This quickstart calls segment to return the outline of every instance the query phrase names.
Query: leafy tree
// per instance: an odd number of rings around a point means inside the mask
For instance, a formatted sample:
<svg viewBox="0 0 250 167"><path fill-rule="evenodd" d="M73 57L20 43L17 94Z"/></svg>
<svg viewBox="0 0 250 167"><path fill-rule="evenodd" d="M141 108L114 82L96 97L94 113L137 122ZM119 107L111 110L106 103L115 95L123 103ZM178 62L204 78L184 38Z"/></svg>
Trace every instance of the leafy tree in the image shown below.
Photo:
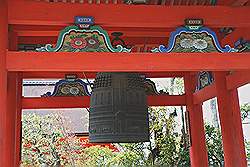
<svg viewBox="0 0 250 167"><path fill-rule="evenodd" d="M41 116L34 114L30 114L28 115L23 115L22 122L22 161L23 165L27 165L38 166L42 165L47 166L60 166L66 164L70 164L71 166L75 166L75 160L79 159L79 154L75 154L81 151L80 148L79 140L77 140L75 136L72 135L70 129L67 128L66 123L63 118L56 114Z"/></svg>
<svg viewBox="0 0 250 167"><path fill-rule="evenodd" d="M246 148L247 153L246 151L247 154L247 159L250 159L250 142L248 141L249 142L245 142Z"/></svg>
<svg viewBox="0 0 250 167"><path fill-rule="evenodd" d="M153 145L153 147L151 143L151 149L150 148L152 159L153 164L160 165L174 166L178 166L182 162L180 160L182 155L183 155L182 151L186 150L182 148L182 136L179 134L175 132L176 123L174 119L174 116L168 114L168 110L164 107L159 107L157 108L150 108L149 112L150 114L150 130L152 135L151 136L151 142Z"/></svg>
<svg viewBox="0 0 250 167"><path fill-rule="evenodd" d="M94 167L107 166L111 165L111 161L114 157L115 159L115 153L110 149L106 147L95 146L91 146L93 147L84 148L80 155L78 156L80 157L77 163L77 166L80 167L90 167L88 166Z"/></svg>
<svg viewBox="0 0 250 167"><path fill-rule="evenodd" d="M212 166L217 167L222 167L223 165L224 158L223 154L222 137L220 130L212 126L207 124L208 125L205 125L206 143L207 147L208 155L209 164Z"/></svg>
<svg viewBox="0 0 250 167"><path fill-rule="evenodd" d="M221 130L210 125L206 124L205 127L206 143L207 147L209 164L213 166L223 166L224 157L223 155L222 136L220 131ZM173 92L175 92L180 95L184 93L184 82L183 78L173 78L172 85ZM187 152L183 151L183 152L189 160L189 157L188 150L185 151ZM184 123L184 117L183 120L183 125ZM185 114L182 114L182 118L183 116ZM183 113L183 109L182 107L182 111ZM183 136L185 135L184 133Z"/></svg>
<svg viewBox="0 0 250 167"><path fill-rule="evenodd" d="M241 106L241 115L242 121L244 121L248 119L249 121L250 117L250 103L246 103L242 105ZM246 149L247 159L250 159L250 141L245 141L245 145Z"/></svg>
<svg viewBox="0 0 250 167"><path fill-rule="evenodd" d="M136 144L132 145L126 144L122 144L119 146L121 151L117 152L107 147L96 146L86 147L88 144L80 142L79 138L75 137L69 127L67 120L58 114L52 114L43 116L34 114L29 114L27 115L23 115L22 122L23 127L22 130L22 166L45 166L43 167L52 166L58 167L56 166L82 167L86 166L87 167L91 166L95 167L104 166L122 166L126 167L141 166L145 166L144 159L143 158L145 157L142 151L141 144ZM137 145L139 147L133 147Z"/></svg>
<svg viewBox="0 0 250 167"><path fill-rule="evenodd" d="M173 115L169 114L169 112L166 107L158 107L149 109L150 127L150 143L142 143L122 144L121 146L127 151L131 151L137 153L137 157L138 157L136 166L190 166L189 156L189 152L187 147L185 147L184 141L185 137L181 135L183 134L179 134L175 131L176 123Z"/></svg>
<svg viewBox="0 0 250 167"><path fill-rule="evenodd" d="M74 166L87 166L122 166L126 167L149 166L165 166L186 167L190 166L189 148L187 147L186 136L183 125L182 129L182 133L177 133L176 130L177 123L175 120L175 114L166 107L149 108L150 130L150 142L140 143L126 143L116 145L120 151L116 152L105 147L94 146L92 147L83 147L81 142L73 135L67 120L59 115L55 114L43 116L39 116L34 114L24 115L22 121L23 125L22 134L22 161L24 166ZM222 139L220 130L210 125L205 125L206 141L208 152L209 165L214 166L223 166L223 154ZM184 94L183 83L183 79L179 78L172 79L173 87L170 92L171 94L175 93L180 94ZM249 118L250 104L246 104L241 106L242 116L243 119ZM250 158L250 144L248 141L246 144L248 158ZM184 110L181 108L182 115L184 124ZM175 107L174 111L178 109Z"/></svg>
<svg viewBox="0 0 250 167"><path fill-rule="evenodd" d="M250 117L250 103L246 103L242 105L241 106L241 115L243 122L245 119L249 119Z"/></svg>
<svg viewBox="0 0 250 167"><path fill-rule="evenodd" d="M33 114L23 116L23 140L22 159L23 165L40 166L40 165L49 166L126 166L130 167L137 166L190 166L189 151L185 144L185 136L184 136L175 132L176 123L174 117L174 115L168 114L168 110L164 107L159 107L157 108L150 108L149 112L150 116L150 129L151 139L149 143L139 143L121 144L117 145L119 152L115 152L111 149L96 146L87 148L81 146L80 142L74 135L70 134L70 129L66 127L67 123L58 115L53 114L53 115L40 116ZM206 125L206 140L208 148L208 155L210 164L214 166L220 166L223 162L223 157L221 139L221 135L219 131L213 127Z"/></svg>

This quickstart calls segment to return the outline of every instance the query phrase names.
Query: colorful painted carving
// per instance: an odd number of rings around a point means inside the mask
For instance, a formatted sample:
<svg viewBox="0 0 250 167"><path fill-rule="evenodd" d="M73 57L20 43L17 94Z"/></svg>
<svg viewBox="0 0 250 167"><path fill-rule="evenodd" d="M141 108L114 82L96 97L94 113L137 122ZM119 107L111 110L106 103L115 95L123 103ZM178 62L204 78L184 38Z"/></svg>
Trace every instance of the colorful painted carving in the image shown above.
<svg viewBox="0 0 250 167"><path fill-rule="evenodd" d="M38 48L37 51L42 52L130 52L131 50L124 47L120 45L118 45L114 48L115 47L112 47L110 39L106 31L104 31L101 27L97 26L92 26L88 29L82 29L76 26L69 26L60 32L56 46L52 46L51 44L48 44L44 47Z"/></svg>
<svg viewBox="0 0 250 167"><path fill-rule="evenodd" d="M91 16L76 16L75 19L75 24L79 26L81 28L88 28L94 24L94 18Z"/></svg>
<svg viewBox="0 0 250 167"><path fill-rule="evenodd" d="M76 78L78 79L65 79L58 81L55 85L55 89L54 87L53 93L49 92L46 93L40 96L44 97L63 96L90 96L91 94L91 83L86 83L81 80L82 79ZM145 79L144 82L145 90L147 95L153 95L168 94L168 93L161 91L159 92L157 91L155 83L151 80L149 79Z"/></svg>
<svg viewBox="0 0 250 167"><path fill-rule="evenodd" d="M92 94L89 92L90 84L84 82L80 79L64 79L59 81L58 81L55 86L53 93L49 92L45 93L47 94L42 95L42 97L46 97L61 96L89 96Z"/></svg>
<svg viewBox="0 0 250 167"><path fill-rule="evenodd" d="M214 80L212 73L213 72L203 71L201 72L199 72L198 77L197 90L200 90L205 87L211 84L212 84L212 83Z"/></svg>
<svg viewBox="0 0 250 167"><path fill-rule="evenodd" d="M112 46L108 33L98 26L92 26L88 29L83 29L77 26L69 26L60 32L56 46L53 46L50 44L45 45L45 47L35 49L39 52L129 52L132 50L126 48L121 45L118 45L115 47ZM87 90L90 85L84 82L80 79L74 79L72 80L66 79L64 80L60 80L56 85L53 93L49 92L43 95L43 97L54 96L89 96L92 94Z"/></svg>
<svg viewBox="0 0 250 167"><path fill-rule="evenodd" d="M188 27L180 27L182 28L178 28L175 32L171 33L168 47L163 46L165 45L160 45L159 47L152 50L152 52L181 52L235 52L238 50L236 50L228 45L227 44L224 48L220 46L219 42L216 36L215 32L205 27L200 27L197 29L191 29Z"/></svg>
<svg viewBox="0 0 250 167"><path fill-rule="evenodd" d="M169 41L168 47L161 45L157 48L153 49L152 52L165 52L169 53L173 52L178 53L184 52L188 53L197 52L201 53L212 52L222 52L220 53L229 52L238 52L238 50L227 45L225 47L221 47L219 43L218 39L216 35L213 31L208 28L200 26L195 26L195 29L191 26L187 26L179 28L175 31L176 32L171 33ZM213 82L213 77L211 72L210 72L202 71L204 72L199 72L198 77L197 90L199 90L209 85Z"/></svg>
<svg viewBox="0 0 250 167"><path fill-rule="evenodd" d="M234 46L238 51L239 52L250 52L250 40L246 40L242 38L239 39L239 40L235 42Z"/></svg>

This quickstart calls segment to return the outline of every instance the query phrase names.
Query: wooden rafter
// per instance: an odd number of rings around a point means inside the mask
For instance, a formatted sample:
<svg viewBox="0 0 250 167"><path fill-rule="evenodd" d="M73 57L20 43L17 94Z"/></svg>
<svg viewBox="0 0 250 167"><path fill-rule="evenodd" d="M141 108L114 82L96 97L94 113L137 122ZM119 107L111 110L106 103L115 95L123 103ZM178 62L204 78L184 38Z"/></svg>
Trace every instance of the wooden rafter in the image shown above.
<svg viewBox="0 0 250 167"><path fill-rule="evenodd" d="M213 7L205 6L171 6L173 7L152 5L151 6L139 5L128 6L126 5L99 5L69 4L62 3L56 4L34 2L21 0L17 1L11 0L9 3L9 24L36 25L59 25L63 26L73 24L73 17L79 15L85 15L94 16L96 24L101 26L116 27L127 27L160 28L177 27L183 24L184 19L191 17L202 18L205 20L205 24L210 27L250 27L250 15L245 15L250 11L250 7L235 7L217 6ZM231 16L234 15L234 19L231 19L227 16ZM161 17L167 13L169 17ZM66 12L60 12L62 11L68 11Z"/></svg>

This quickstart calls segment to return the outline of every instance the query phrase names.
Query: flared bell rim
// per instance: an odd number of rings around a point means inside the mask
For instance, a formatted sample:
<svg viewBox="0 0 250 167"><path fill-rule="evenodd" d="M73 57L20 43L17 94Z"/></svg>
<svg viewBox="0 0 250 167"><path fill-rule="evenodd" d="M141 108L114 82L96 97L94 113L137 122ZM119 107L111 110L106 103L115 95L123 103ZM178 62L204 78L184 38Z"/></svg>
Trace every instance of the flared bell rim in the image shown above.
<svg viewBox="0 0 250 167"><path fill-rule="evenodd" d="M150 141L149 136L126 136L126 138L122 136L113 136L111 140L111 138L109 139L106 138L104 139L97 138L93 139L90 137L89 139L89 143L135 143L148 142Z"/></svg>

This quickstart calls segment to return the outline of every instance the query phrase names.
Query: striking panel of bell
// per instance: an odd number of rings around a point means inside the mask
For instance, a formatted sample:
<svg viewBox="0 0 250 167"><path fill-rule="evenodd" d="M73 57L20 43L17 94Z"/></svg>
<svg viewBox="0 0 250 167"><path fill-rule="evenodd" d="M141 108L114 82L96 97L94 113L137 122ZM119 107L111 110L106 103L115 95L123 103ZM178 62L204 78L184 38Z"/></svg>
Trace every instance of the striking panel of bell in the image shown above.
<svg viewBox="0 0 250 167"><path fill-rule="evenodd" d="M98 73L95 80L92 93L90 102L89 125L89 138L90 142L104 142L102 143L109 142L117 143L128 142L138 142L149 141L149 123L148 112L147 99L144 84L144 79L139 74L135 73Z"/></svg>

